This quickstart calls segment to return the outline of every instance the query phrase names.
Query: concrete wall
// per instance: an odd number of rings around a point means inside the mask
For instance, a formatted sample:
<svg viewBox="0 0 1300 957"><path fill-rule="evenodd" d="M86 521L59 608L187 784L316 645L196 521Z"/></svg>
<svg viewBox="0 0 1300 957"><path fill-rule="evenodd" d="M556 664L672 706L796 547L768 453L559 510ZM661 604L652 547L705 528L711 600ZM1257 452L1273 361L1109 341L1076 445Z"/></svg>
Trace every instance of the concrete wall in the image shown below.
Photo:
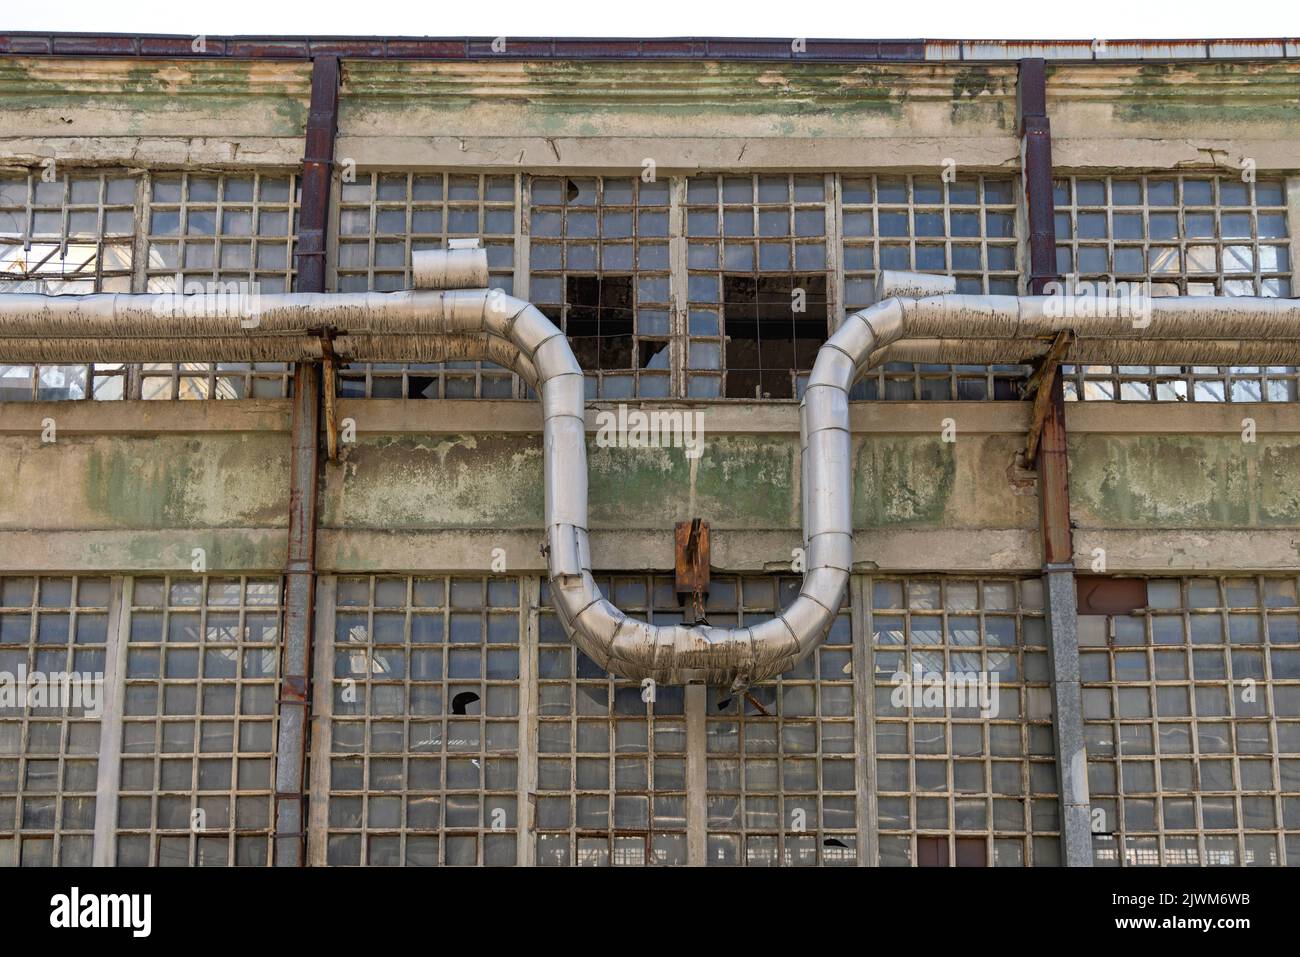
<svg viewBox="0 0 1300 957"><path fill-rule="evenodd" d="M122 571L190 568L193 548L204 548L210 570L273 570L283 565L289 465L287 401L0 404L0 570ZM1300 496L1293 479L1300 462L1300 409L1288 405L1163 407L1158 415L1142 405L1072 404L1067 411L1077 567L1089 570L1103 548L1107 571L1222 570L1294 567L1300 554ZM435 407L418 401L341 401L339 416L357 421L357 442L324 469L320 510L320 570L488 570L499 547L511 572L540 572L542 505L540 409L529 401L446 401ZM856 554L859 571L991 570L1032 572L1040 564L1035 477L1017 466L1030 411L1026 403L863 403L853 410ZM594 561L603 568L671 568L672 525L698 515L714 526L714 565L736 571L786 568L800 537L797 408L790 403L706 405L706 451L693 463L682 449L601 448L588 438ZM1255 420L1256 442L1242 441L1242 419ZM56 423L55 442L41 441L46 418ZM956 442L942 441L945 419L956 428Z"/></svg>

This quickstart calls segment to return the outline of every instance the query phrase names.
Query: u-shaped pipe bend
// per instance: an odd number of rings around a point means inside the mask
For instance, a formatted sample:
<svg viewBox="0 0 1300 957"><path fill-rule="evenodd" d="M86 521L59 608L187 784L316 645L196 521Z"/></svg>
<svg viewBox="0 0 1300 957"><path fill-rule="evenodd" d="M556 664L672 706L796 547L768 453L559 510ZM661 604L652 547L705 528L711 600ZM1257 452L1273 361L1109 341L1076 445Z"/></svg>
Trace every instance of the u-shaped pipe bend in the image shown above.
<svg viewBox="0 0 1300 957"><path fill-rule="evenodd" d="M544 419L545 518L548 576L554 608L571 639L600 666L623 677L675 684L697 681L740 689L790 669L825 638L843 602L852 563L851 496L852 492L848 392L876 351L896 340L903 331L903 307L892 298L849 317L819 351L800 407L803 514L806 569L798 597L773 618L752 626L727 628L705 625L653 624L627 616L603 596L592 574L589 540L584 377L564 334L531 304L496 291L466 290L446 293L464 323L482 300L481 331L510 342L534 371Z"/></svg>

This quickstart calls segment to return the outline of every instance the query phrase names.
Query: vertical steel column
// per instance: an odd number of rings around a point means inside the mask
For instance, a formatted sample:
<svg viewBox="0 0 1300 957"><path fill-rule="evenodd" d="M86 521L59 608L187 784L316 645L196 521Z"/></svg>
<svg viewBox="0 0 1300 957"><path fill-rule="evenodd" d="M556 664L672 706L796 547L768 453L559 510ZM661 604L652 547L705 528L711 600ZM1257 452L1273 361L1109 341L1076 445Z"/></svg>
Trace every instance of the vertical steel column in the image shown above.
<svg viewBox="0 0 1300 957"><path fill-rule="evenodd" d="M1077 599L1070 523L1067 438L1065 426L1062 377L1059 367L1038 386L1050 390L1051 399L1042 428L1038 465L1044 583L1049 621L1052 706L1061 811L1061 856L1065 866L1092 866L1089 796L1084 745L1077 623ZM1023 189L1029 228L1030 294L1041 294L1046 284L1056 278L1054 205L1050 127L1046 105L1045 60L1035 58L1020 60L1017 90L1018 121L1022 145Z"/></svg>
<svg viewBox="0 0 1300 957"><path fill-rule="evenodd" d="M314 620L316 518L321 402L321 368L318 363L300 362L295 368L291 434L291 479L287 561L285 571L285 607L279 702L279 722L275 779L275 865L304 866L307 811L304 782L310 695L310 674ZM307 125L299 226L296 242L297 291L322 292L325 287L325 247L338 105L339 65L338 57L319 57L313 60L310 112Z"/></svg>

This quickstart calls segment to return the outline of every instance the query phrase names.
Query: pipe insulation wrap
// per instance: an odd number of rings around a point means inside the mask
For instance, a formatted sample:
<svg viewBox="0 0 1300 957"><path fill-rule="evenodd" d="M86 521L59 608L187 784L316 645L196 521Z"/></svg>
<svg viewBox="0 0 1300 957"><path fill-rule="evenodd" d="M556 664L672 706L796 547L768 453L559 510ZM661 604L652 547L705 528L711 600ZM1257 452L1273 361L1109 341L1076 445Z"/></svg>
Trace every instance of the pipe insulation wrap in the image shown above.
<svg viewBox="0 0 1300 957"><path fill-rule="evenodd" d="M673 684L698 681L739 690L792 668L825 638L843 602L852 565L852 464L848 393L860 374L885 361L997 364L1028 362L1045 355L1059 331L1073 333L1064 361L1117 364L1297 364L1300 360L1300 301L1275 299L1187 298L1146 300L1142 316L1090 315L1050 297L958 296L951 278L882 272L875 304L845 319L817 354L800 407L800 462L803 542L807 569L796 601L770 620L735 628L680 624L657 625L628 617L602 595L593 577L588 528L588 484L584 375L565 336L534 305L488 288L485 252L457 246L413 255L416 290L388 293L261 295L234 308L223 295L0 296L0 356L15 362L164 361L320 361L326 336L341 361L438 361L479 358L513 370L537 390L542 404L546 548L551 601L568 636L599 665L624 677Z"/></svg>

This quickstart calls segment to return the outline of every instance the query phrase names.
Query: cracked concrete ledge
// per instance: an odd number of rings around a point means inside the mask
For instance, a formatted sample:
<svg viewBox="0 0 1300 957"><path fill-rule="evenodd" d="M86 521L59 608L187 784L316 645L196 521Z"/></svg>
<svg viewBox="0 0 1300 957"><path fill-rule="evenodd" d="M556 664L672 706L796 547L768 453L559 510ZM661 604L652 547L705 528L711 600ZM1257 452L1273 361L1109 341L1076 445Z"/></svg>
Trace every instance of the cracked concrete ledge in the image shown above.
<svg viewBox="0 0 1300 957"><path fill-rule="evenodd" d="M150 401L0 403L0 434L40 434L45 417L54 417L59 430L71 433L134 434L181 432L289 431L290 399L247 400L231 401L160 402ZM1285 403L1160 403L1072 402L1065 405L1069 434L1169 434L1186 435L1241 434L1244 418L1252 418L1259 435L1300 435L1300 405ZM355 419L357 434L450 434L541 433L541 408L534 400L439 400L433 403L393 399L340 399L338 417ZM853 434L921 434L940 431L944 419L953 418L960 434L1022 433L1028 428L1031 402L921 402L853 403L849 412ZM628 408L649 411L686 409L704 412L706 434L790 434L798 432L798 404L793 402L709 402L670 400L629 400ZM619 402L592 402L587 411L587 431L595 432L600 411L617 409Z"/></svg>
<svg viewBox="0 0 1300 957"><path fill-rule="evenodd" d="M190 570L192 548L205 547L212 571L278 573L286 557L286 532L281 529L183 529L148 532L100 529L89 544L86 529L59 531L0 531L0 572L53 573L119 573ZM1164 532L1079 529L1075 538L1075 565L1080 572L1091 573L1094 547L1106 548L1106 575L1296 571L1300 530L1223 530L1191 532L1181 529ZM543 574L546 564L539 550L541 530L349 531L321 528L319 544L319 570L323 573L402 571L490 572L495 548L504 548L508 573ZM1037 529L953 529L858 530L855 534L855 572L956 574L988 572L1034 574L1040 565ZM790 549L799 544L796 532L717 530L713 535L714 564L730 573L776 571L789 567ZM673 552L672 529L631 531L597 530L592 532L593 561L598 567L630 571L671 569Z"/></svg>
<svg viewBox="0 0 1300 957"><path fill-rule="evenodd" d="M173 169L297 169L302 165L303 141L301 136L254 135L228 136L124 136L107 133L84 136L68 136L62 128L59 135L0 137L0 164L22 167L34 166L51 157L66 165L84 168Z"/></svg>
<svg viewBox="0 0 1300 957"><path fill-rule="evenodd" d="M1093 573L1094 549L1104 549L1105 574L1163 575L1194 572L1215 573L1284 571L1294 573L1300 566L1300 528L1275 530L1243 529L1204 530L1181 528L1177 529L1111 530L1076 528L1074 534L1074 558L1076 569L1082 573Z"/></svg>
<svg viewBox="0 0 1300 957"><path fill-rule="evenodd" d="M1059 133L1057 116L1052 116L1053 134L1052 145L1054 173L1060 174L1075 171L1098 170L1107 174L1127 170L1148 173L1152 170L1183 171L1241 171L1241 159L1252 158L1260 172L1292 171L1299 167L1295 147L1296 137L1294 132L1280 132L1273 137L1246 136L1221 139L1214 136L1193 140L1158 135L1136 136L1115 130L1112 123L1079 122Z"/></svg>
<svg viewBox="0 0 1300 957"><path fill-rule="evenodd" d="M469 132L436 137L367 132L362 135L339 134L337 155L355 160L358 165L398 170L442 166L502 167L532 171L561 170L567 172L627 174L628 170L640 171L645 157L654 157L659 175L679 175L734 166L742 153L745 168L812 172L933 168L936 156L952 156L961 168L976 171L1015 170L1020 152L1017 137L991 129L974 135L968 132L945 136L910 136L900 129L899 135L836 137L794 132L790 137L736 136L675 136L487 137Z"/></svg>
<svg viewBox="0 0 1300 957"><path fill-rule="evenodd" d="M59 434L141 434L228 432L289 433L292 400L266 400L250 399L234 401L155 401L136 400L103 402L86 401L0 402L0 434L39 435L44 429L44 420L52 418Z"/></svg>

